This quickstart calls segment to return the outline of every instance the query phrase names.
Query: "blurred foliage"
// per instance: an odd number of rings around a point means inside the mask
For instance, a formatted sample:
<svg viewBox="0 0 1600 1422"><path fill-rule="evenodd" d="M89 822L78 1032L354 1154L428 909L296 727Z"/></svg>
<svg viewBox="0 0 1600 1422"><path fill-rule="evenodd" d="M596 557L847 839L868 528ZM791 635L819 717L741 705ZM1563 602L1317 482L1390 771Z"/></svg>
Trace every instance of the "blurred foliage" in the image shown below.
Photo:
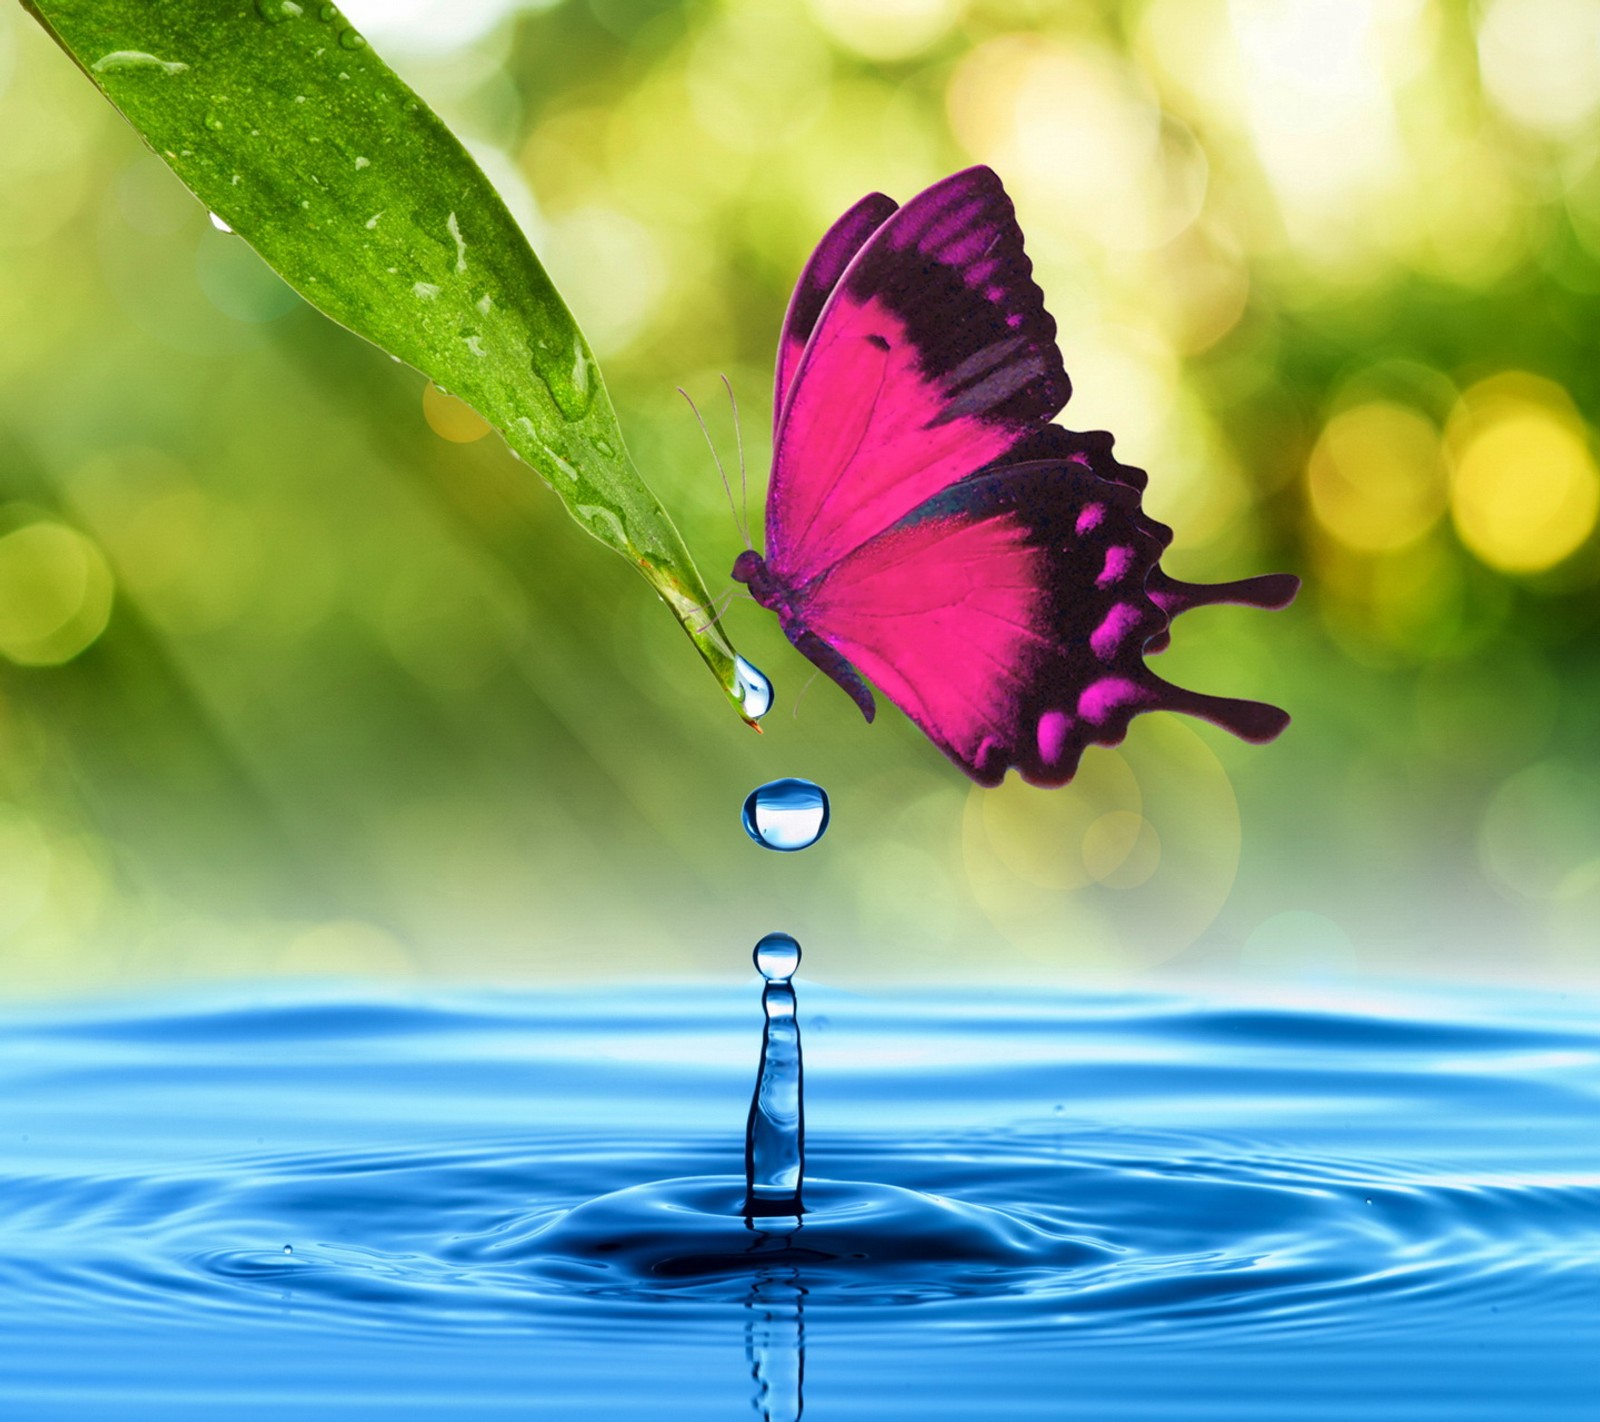
<svg viewBox="0 0 1600 1422"><path fill-rule="evenodd" d="M743 973L754 937L787 928L820 979L1117 977L1155 966L1306 978L1352 970L1572 975L1591 971L1600 892L1599 678L1595 323L1600 283L1600 0L1162 0L1117 4L1000 0L378 1L349 15L467 142L529 232L601 359L635 457L714 581L740 546L715 470L674 384L697 397L725 453L734 446L717 372L734 380L758 503L767 453L771 355L789 281L831 217L871 188L902 197L971 160L992 162L1011 188L1076 387L1066 423L1114 430L1121 456L1152 471L1147 507L1177 530L1168 568L1199 580L1294 568L1308 587L1291 612L1205 611L1186 619L1161 669L1177 683L1281 702L1297 722L1276 746L1254 750L1175 718L1147 716L1064 791L974 791L894 712L869 729L826 682L795 702L809 675L766 614L737 602L727 617L781 695L758 738L707 703L692 648L652 633L660 612L626 567L601 559L470 413L309 311L203 212L19 11L0 21L0 930L6 991L85 989L215 973L412 973L506 980ZM806 856L762 855L736 823L744 792L779 774L808 774L834 793L834 829Z"/></svg>

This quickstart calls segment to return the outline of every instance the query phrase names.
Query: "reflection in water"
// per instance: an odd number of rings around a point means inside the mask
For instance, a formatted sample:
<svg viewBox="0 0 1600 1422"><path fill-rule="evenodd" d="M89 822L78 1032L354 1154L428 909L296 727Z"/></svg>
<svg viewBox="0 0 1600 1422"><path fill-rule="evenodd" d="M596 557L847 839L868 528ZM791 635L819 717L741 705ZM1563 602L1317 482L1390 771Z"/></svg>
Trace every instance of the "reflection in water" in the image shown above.
<svg viewBox="0 0 1600 1422"><path fill-rule="evenodd" d="M805 1357L803 1302L806 1292L797 1269L764 1270L756 1276L746 1303L745 1339L747 1360L754 1385L751 1408L760 1422L797 1422L803 1414ZM788 1248L799 1225L784 1233L750 1224L757 1237L751 1252L760 1252L765 1248Z"/></svg>

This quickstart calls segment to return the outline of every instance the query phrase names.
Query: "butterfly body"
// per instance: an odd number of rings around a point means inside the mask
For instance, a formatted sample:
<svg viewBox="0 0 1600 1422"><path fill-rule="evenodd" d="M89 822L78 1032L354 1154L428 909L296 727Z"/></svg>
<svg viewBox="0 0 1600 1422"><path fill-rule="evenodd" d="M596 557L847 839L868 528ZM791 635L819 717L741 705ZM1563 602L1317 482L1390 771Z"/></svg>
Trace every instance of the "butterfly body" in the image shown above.
<svg viewBox="0 0 1600 1422"><path fill-rule="evenodd" d="M871 721L875 705L863 673L976 781L995 785L1013 765L1034 784L1064 784L1088 743L1115 744L1141 710L1174 709L1209 717L1250 740L1271 739L1288 720L1277 708L1183 691L1150 674L1141 657L1165 644L1171 617L1195 605L1227 600L1277 607L1292 598L1298 581L1285 575L1207 588L1170 580L1158 566L1172 533L1140 509L1145 474L1114 459L1109 434L1071 432L1053 423L1071 388L1005 192L993 172L978 167L946 179L901 208L879 194L862 200L830 229L802 274L786 318L777 367L775 456L767 507L767 553L741 553L732 573L777 618L790 641L843 688Z"/></svg>

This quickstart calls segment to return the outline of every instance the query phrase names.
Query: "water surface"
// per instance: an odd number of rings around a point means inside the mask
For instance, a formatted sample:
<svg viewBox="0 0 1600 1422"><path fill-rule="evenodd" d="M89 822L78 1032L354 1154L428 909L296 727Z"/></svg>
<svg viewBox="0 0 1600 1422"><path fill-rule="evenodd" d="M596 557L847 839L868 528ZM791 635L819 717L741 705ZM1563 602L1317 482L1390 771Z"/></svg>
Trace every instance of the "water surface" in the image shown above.
<svg viewBox="0 0 1600 1422"><path fill-rule="evenodd" d="M1346 994L1315 1007L1164 996L852 997L805 984L807 1218L793 1238L738 1220L744 1127L760 1039L759 988L735 990L426 998L359 991L12 1013L0 1038L0 1399L9 1418L472 1416L714 1418L961 1418L1591 1418L1600 1414L1600 1031L1594 1001L1513 993ZM699 1214L750 1243L748 1258L677 1269Z"/></svg>

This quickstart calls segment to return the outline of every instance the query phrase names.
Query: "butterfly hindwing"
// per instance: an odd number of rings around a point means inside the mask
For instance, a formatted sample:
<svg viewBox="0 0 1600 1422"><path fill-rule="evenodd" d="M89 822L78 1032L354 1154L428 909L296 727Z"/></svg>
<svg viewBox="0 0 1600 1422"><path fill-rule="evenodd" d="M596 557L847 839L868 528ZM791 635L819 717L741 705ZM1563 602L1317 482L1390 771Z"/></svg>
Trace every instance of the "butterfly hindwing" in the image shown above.
<svg viewBox="0 0 1600 1422"><path fill-rule="evenodd" d="M974 167L935 185L884 219L865 239L822 307L802 355L788 377L768 498L767 559L786 582L804 584L945 488L1004 457L1058 413L1071 391L1055 341L1055 324L1044 308L1008 196L991 170ZM792 310L806 308L799 291ZM853 225L839 243L854 239Z"/></svg>
<svg viewBox="0 0 1600 1422"><path fill-rule="evenodd" d="M1035 785L1060 785L1070 780L1086 745L1119 743L1133 715L1157 708L1199 714L1250 740L1271 739L1287 720L1280 711L1259 703L1207 696L1170 686L1143 666L1145 644L1165 635L1169 615L1146 587L1165 545L1165 529L1140 515L1138 489L1094 474L1086 454L1082 459L1039 461L990 469L941 493L836 565L808 589L803 608L805 625L875 684L976 781L992 786L1013 766ZM1064 438L1099 450L1103 436L1063 433Z"/></svg>

